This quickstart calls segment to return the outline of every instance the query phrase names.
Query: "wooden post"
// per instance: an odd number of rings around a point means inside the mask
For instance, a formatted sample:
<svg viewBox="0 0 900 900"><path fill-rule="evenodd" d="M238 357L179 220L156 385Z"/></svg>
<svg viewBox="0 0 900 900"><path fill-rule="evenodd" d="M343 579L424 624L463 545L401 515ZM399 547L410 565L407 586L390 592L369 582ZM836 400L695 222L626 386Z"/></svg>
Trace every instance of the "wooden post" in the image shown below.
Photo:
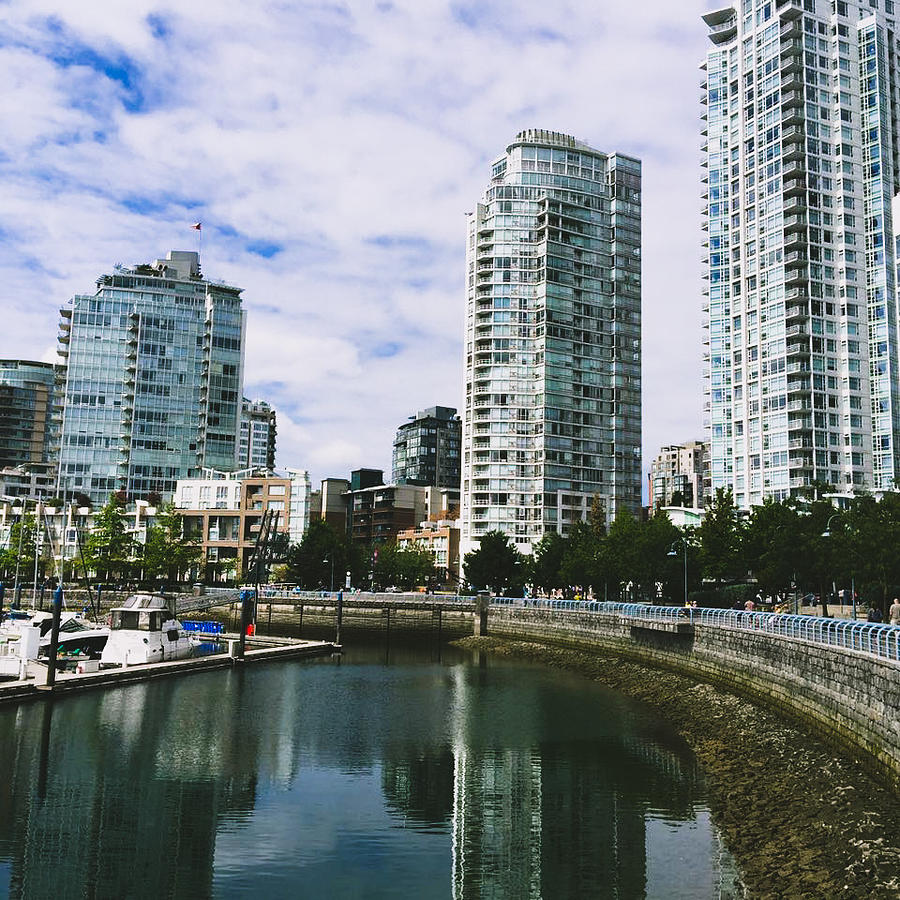
<svg viewBox="0 0 900 900"><path fill-rule="evenodd" d="M47 679L46 682L47 687L52 689L55 683L59 633L61 613L63 598L63 589L61 584L54 590L53 605L53 614L50 645L49 649Z"/></svg>
<svg viewBox="0 0 900 900"><path fill-rule="evenodd" d="M339 646L341 645L341 632L342 624L343 602L343 591L338 591L337 598L336 621L336 631L335 644Z"/></svg>
<svg viewBox="0 0 900 900"><path fill-rule="evenodd" d="M490 593L486 591L479 591L475 601L474 628L474 636L485 636L488 632L488 610L490 602Z"/></svg>

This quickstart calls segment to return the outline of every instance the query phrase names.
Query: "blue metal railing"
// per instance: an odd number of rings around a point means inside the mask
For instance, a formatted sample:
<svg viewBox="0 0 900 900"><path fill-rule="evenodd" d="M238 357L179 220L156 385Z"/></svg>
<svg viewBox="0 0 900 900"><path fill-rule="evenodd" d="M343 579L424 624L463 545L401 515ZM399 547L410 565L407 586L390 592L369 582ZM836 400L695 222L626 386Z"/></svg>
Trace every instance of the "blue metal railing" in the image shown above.
<svg viewBox="0 0 900 900"><path fill-rule="evenodd" d="M684 622L758 632L857 651L892 661L900 661L900 626L862 621L789 614L726 609L680 607L630 603L616 603L600 601L496 597L491 600L492 605L524 607L612 614L651 621Z"/></svg>
<svg viewBox="0 0 900 900"><path fill-rule="evenodd" d="M184 621L181 623L184 631L189 632L203 634L223 634L225 631L224 625L216 621Z"/></svg>

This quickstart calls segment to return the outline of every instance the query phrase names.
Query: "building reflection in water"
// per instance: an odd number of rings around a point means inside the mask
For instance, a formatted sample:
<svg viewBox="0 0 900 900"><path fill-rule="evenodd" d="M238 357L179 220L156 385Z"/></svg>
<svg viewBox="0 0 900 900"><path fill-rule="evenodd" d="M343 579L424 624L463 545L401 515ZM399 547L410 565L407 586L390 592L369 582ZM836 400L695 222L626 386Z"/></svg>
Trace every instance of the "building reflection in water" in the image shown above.
<svg viewBox="0 0 900 900"><path fill-rule="evenodd" d="M546 706L515 702L515 682L504 685L512 696L503 701L489 693L493 705L517 711L514 733L482 707L470 670L456 666L450 696L452 748L435 755L385 761L384 790L388 801L412 827L435 828L449 816L452 838L451 884L453 898L582 896L628 898L644 897L647 884L646 817L650 814L673 821L693 821L702 791L699 771L687 748L671 735L647 723L630 720L632 709L620 699L605 708L610 720L598 728L600 740L578 740L579 721L569 721L569 734L547 730ZM525 745L502 748L508 741ZM529 734L539 742L529 745Z"/></svg>
<svg viewBox="0 0 900 900"><path fill-rule="evenodd" d="M237 869L235 832L248 834L245 846L260 839L260 819L277 812L303 846L266 848L291 879L327 859L338 870L348 867L338 842L355 828L354 810L329 808L326 797L351 776L380 782L386 830L412 829L434 843L434 879L450 885L452 897L643 897L647 878L646 816L692 821L703 792L695 764L686 749L616 695L600 695L598 687L574 679L560 688L558 675L500 665L403 666L275 666L140 685L0 711L0 892L6 879L11 897L213 896L223 865ZM309 832L310 790L322 788L329 817ZM384 865L404 865L390 853Z"/></svg>

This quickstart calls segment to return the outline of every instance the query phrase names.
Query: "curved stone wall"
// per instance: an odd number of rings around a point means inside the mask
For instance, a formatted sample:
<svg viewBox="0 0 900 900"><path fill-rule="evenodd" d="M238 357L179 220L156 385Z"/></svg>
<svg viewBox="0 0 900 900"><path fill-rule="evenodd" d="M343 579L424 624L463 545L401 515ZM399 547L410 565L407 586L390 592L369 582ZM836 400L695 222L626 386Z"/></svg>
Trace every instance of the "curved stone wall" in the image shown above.
<svg viewBox="0 0 900 900"><path fill-rule="evenodd" d="M617 613L490 606L488 633L494 636L554 643L584 650L596 650L620 655L659 668L676 670L776 708L842 748L860 757L861 762L890 783L900 793L900 664L859 652L770 634L710 624L676 626L657 624Z"/></svg>

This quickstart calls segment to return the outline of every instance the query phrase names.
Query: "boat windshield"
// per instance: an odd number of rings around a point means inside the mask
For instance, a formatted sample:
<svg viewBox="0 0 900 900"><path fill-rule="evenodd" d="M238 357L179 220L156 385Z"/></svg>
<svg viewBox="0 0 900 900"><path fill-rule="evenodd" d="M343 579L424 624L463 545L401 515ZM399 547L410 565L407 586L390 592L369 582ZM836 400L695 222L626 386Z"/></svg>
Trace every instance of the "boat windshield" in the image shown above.
<svg viewBox="0 0 900 900"><path fill-rule="evenodd" d="M112 611L111 626L112 630L124 630L161 631L163 622L169 618L167 610L144 610L116 609Z"/></svg>

